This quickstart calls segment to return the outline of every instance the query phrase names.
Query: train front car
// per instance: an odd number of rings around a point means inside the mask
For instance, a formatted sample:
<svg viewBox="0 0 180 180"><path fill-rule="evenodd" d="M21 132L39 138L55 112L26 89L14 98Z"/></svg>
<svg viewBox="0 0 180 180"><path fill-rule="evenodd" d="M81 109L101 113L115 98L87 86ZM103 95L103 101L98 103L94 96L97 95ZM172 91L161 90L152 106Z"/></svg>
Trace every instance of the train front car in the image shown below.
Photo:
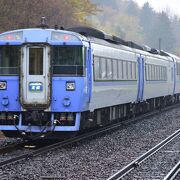
<svg viewBox="0 0 180 180"><path fill-rule="evenodd" d="M76 33L68 31L49 29L38 29L26 29L7 32L0 35L0 130L3 131L6 136L13 137L21 135L25 135L25 137L52 137L57 135L61 135L64 133L77 132L80 127L81 112L88 110L88 103L90 99L90 91L91 77L89 76L88 67L90 65L91 53L89 44L84 37Z"/></svg>

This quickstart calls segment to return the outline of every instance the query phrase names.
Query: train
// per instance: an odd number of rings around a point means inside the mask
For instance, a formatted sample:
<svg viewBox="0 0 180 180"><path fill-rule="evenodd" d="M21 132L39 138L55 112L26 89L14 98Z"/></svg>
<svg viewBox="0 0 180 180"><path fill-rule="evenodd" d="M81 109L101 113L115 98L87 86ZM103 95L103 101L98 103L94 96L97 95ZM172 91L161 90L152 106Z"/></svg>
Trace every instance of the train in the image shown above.
<svg viewBox="0 0 180 180"><path fill-rule="evenodd" d="M114 122L123 120L132 117L179 102L180 98L180 58L175 55L132 42L123 40L116 36L110 35L100 30L94 28L81 26L67 29L49 28L45 26L41 27L8 31L0 34L0 130L8 137L47 138L64 138L76 134L81 131L91 128L104 126Z"/></svg>

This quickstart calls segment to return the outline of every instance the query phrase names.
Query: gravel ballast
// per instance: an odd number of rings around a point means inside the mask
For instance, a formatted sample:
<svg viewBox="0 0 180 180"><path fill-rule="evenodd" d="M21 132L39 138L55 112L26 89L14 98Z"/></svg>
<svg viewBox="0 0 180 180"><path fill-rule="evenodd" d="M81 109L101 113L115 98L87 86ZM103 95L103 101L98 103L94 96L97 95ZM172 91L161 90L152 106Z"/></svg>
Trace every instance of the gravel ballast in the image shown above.
<svg viewBox="0 0 180 180"><path fill-rule="evenodd" d="M150 180L148 179L156 180L160 179L158 180L164 179L164 178L169 172L177 163L179 161L180 155L180 137L175 138L172 142L168 144L163 148L157 152L152 156L146 160L138 167L134 170L128 175L121 179L124 179L122 180L137 179L145 179Z"/></svg>
<svg viewBox="0 0 180 180"><path fill-rule="evenodd" d="M58 177L61 179L84 179L106 179L118 170L122 168L136 158L160 142L180 128L180 108L178 108L162 114L139 122L135 124L131 124L123 129L92 139L80 142L68 147L49 152L40 156L24 161L19 162L13 165L6 166L0 169L0 177L2 180L11 179L42 179L41 176L49 176ZM176 157L180 159L180 153Z"/></svg>
<svg viewBox="0 0 180 180"><path fill-rule="evenodd" d="M20 138L10 138L2 137L4 138L0 138L0 148L8 146L12 144L14 144L22 142L22 139Z"/></svg>

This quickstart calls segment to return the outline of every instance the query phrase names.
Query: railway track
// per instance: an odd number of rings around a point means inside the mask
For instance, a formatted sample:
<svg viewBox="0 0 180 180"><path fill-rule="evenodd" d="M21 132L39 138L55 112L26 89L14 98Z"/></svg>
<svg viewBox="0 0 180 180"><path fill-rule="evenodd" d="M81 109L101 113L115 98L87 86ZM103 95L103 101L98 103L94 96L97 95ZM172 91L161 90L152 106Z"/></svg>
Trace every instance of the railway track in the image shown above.
<svg viewBox="0 0 180 180"><path fill-rule="evenodd" d="M178 179L176 180L180 179L180 160L172 169L166 176L163 180L175 180Z"/></svg>
<svg viewBox="0 0 180 180"><path fill-rule="evenodd" d="M22 155L19 155L6 160L0 162L0 168L2 168L4 166L9 165L22 160L31 158L52 150L58 149L71 144L74 143L90 138L94 137L98 135L101 135L108 131L113 132L113 130L126 127L128 125L132 123L135 123L146 118L149 118L153 116L161 113L172 109L180 106L180 104L178 104L171 106L167 107L160 111L158 110L142 115L138 117L123 121L120 122L112 125L101 128L97 130L92 131L85 134L81 134L76 137L59 142L51 144L51 145L41 147L24 153L18 153Z"/></svg>
<svg viewBox="0 0 180 180"><path fill-rule="evenodd" d="M22 157L22 154L26 154L29 153L35 149L41 147L45 146L45 144L40 144L35 140L36 141L29 140L31 141L25 141L11 144L4 147L0 148L0 165L2 162L2 164L6 162L6 163L9 162L13 161L13 159L15 159L20 153Z"/></svg>
<svg viewBox="0 0 180 180"><path fill-rule="evenodd" d="M0 156L4 154L9 153L15 150L21 149L23 147L28 143L26 142L22 142L18 143L14 143L1 148L0 149Z"/></svg>
<svg viewBox="0 0 180 180"><path fill-rule="evenodd" d="M140 166L140 164L150 157L152 156L157 152L170 143L180 136L180 129L178 130L161 142L154 147L152 148L148 151L136 159L120 170L118 171L110 177L109 176L108 180L117 180L121 179L125 176L129 174L132 170L134 170ZM176 168L170 173L170 175L174 173L174 171L178 169L179 167L179 163ZM168 180L170 179L165 179Z"/></svg>

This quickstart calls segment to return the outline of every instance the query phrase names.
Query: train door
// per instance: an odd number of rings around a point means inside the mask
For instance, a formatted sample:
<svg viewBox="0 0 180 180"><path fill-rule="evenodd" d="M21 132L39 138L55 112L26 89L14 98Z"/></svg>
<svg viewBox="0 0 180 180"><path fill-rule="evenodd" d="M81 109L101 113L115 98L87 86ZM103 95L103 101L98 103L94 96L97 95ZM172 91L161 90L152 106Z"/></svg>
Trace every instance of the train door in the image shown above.
<svg viewBox="0 0 180 180"><path fill-rule="evenodd" d="M169 92L172 96L175 92L175 84L176 86L175 82L176 78L175 67L175 60L176 59L172 58L173 61L169 61L170 73L170 83L169 88Z"/></svg>
<svg viewBox="0 0 180 180"><path fill-rule="evenodd" d="M144 67L145 69L144 65L144 61L145 57L141 55L138 55L137 58L138 75L138 88L137 97L137 101L141 101L139 102L143 101L144 91Z"/></svg>
<svg viewBox="0 0 180 180"><path fill-rule="evenodd" d="M49 47L45 46L27 46L23 47L23 55L21 63L21 101L22 105L30 107L37 107L46 106L49 104L50 98L50 66Z"/></svg>
<svg viewBox="0 0 180 180"><path fill-rule="evenodd" d="M86 54L87 64L86 62L88 71L87 75L88 87L88 96L89 102L90 102L92 94L92 72L93 74L92 70L93 72L92 61L94 61L93 57L94 59L94 56L92 54L91 44L89 42L89 47L87 49L87 56Z"/></svg>

